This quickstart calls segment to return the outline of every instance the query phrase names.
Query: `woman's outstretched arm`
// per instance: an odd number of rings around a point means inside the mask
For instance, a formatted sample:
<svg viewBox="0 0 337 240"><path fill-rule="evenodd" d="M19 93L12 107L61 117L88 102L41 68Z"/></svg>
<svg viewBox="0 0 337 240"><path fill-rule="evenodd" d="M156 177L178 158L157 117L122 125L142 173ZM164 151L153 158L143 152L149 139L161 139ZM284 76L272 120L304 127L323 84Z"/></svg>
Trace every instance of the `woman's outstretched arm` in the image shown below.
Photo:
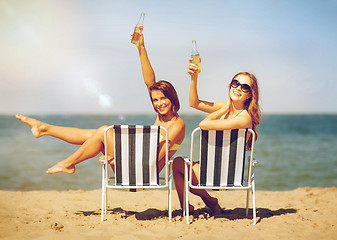
<svg viewBox="0 0 337 240"><path fill-rule="evenodd" d="M156 82L155 78L155 74L153 69L150 63L147 53L144 43L144 37L142 33L140 33L140 39L138 44L136 45L138 49L139 53L140 60L141 64L142 72L144 81L148 89Z"/></svg>
<svg viewBox="0 0 337 240"><path fill-rule="evenodd" d="M193 64L192 62L192 58L188 60L190 63L188 67L188 73L189 73L191 77L191 81L189 95L189 103L190 107L192 107L204 112L211 113L218 110L223 107L226 103L227 102L210 102L202 100L200 100L198 95L197 84L198 76L199 74L197 65Z"/></svg>
<svg viewBox="0 0 337 240"><path fill-rule="evenodd" d="M223 107L207 116L205 119L200 122L199 127L204 130L227 130L232 129L247 128L251 128L252 126L252 120L250 116L247 111L244 112L238 116L232 118L224 119L218 119L229 111L229 104L225 104Z"/></svg>

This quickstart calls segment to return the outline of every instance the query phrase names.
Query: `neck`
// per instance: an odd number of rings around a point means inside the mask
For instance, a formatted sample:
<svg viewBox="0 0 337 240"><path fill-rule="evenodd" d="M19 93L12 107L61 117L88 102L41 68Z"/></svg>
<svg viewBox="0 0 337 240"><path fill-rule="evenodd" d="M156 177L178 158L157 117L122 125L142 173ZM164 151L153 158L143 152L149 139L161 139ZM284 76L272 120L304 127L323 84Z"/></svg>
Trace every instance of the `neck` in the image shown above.
<svg viewBox="0 0 337 240"><path fill-rule="evenodd" d="M245 109L244 103L240 102L234 102L232 101L230 109L230 111L232 114L236 114L244 109Z"/></svg>
<svg viewBox="0 0 337 240"><path fill-rule="evenodd" d="M168 122L172 120L175 116L171 111L170 113L168 113L164 115L162 115L158 114L158 119L163 122Z"/></svg>

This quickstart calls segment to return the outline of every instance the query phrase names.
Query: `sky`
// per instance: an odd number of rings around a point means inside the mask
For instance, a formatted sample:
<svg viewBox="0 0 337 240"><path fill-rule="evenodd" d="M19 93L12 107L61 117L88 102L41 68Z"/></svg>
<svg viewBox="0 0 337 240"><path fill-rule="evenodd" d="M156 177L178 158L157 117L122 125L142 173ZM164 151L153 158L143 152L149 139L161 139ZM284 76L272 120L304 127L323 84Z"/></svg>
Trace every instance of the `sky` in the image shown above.
<svg viewBox="0 0 337 240"><path fill-rule="evenodd" d="M188 105L190 77L187 72L188 62L192 48L192 40L196 40L198 50L202 60L198 83L199 99L210 101L224 101L228 99L228 84L235 74L242 71L252 72L259 80L260 102L263 113L337 113L337 79L335 71L337 67L337 0L221 0L195 1L173 0L168 1L144 0L0 0L0 114L99 114L154 113L142 76L137 47L130 43L130 37L141 13L145 11L144 30L145 43L157 80L165 79L171 82L177 90L181 106L180 113L200 113Z"/></svg>

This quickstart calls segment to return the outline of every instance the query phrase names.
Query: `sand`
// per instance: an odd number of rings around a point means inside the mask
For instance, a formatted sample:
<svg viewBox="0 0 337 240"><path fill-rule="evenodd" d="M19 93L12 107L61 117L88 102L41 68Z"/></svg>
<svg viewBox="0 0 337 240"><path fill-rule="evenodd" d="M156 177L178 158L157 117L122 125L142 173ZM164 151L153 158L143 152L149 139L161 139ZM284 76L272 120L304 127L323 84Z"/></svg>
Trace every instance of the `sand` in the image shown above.
<svg viewBox="0 0 337 240"><path fill-rule="evenodd" d="M167 215L167 192L159 190L149 190L133 193L125 191L108 190L108 213L104 222L100 222L101 190L84 191L80 190L56 191L30 191L26 192L0 191L0 239L159 239L288 239L337 239L337 188L311 188L307 187L289 191L257 191L256 195L257 207L257 225L253 225L251 210L248 219L245 215L245 191L231 191L211 192L211 195L219 198L219 202L224 210L224 214L216 217L212 216L201 200L190 194L191 202L196 208L194 215L190 218L191 224L187 225L182 217L175 190L173 194L173 220L170 224Z"/></svg>

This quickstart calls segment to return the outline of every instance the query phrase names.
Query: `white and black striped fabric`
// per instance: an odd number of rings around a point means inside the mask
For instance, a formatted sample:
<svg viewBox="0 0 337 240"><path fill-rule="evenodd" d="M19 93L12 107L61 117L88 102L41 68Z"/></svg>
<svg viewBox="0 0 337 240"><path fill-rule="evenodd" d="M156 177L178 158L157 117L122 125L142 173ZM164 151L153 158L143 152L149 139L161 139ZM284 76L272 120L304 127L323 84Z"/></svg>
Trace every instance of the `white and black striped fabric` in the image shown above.
<svg viewBox="0 0 337 240"><path fill-rule="evenodd" d="M115 151L115 180L116 185L127 186L153 186L159 184L158 159L159 151L160 126L126 125L116 125L112 128L114 129Z"/></svg>
<svg viewBox="0 0 337 240"><path fill-rule="evenodd" d="M200 137L200 173L199 186L221 187L228 186L242 186L244 174L245 158L246 141L247 129L236 129L232 130L219 131L211 130L207 131L205 130L201 130Z"/></svg>

